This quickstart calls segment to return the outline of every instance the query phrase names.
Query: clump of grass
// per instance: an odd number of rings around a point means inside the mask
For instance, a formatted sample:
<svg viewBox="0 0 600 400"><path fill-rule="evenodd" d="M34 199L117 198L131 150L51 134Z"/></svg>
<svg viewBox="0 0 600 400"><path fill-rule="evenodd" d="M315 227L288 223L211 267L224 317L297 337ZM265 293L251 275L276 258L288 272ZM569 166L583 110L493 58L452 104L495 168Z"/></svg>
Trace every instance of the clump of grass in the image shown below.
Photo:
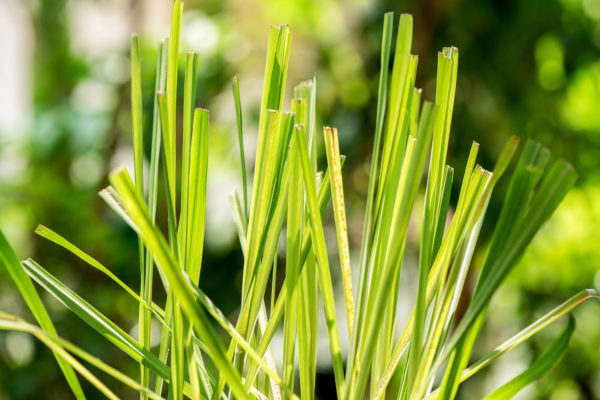
<svg viewBox="0 0 600 400"><path fill-rule="evenodd" d="M563 161L550 162L550 153L541 145L528 140L517 162L475 288L463 316L457 316L457 307L493 189L515 155L519 140L511 137L491 171L476 164L478 144L474 142L460 184L460 192L452 217L448 214L454 171L446 162L458 67L458 49L450 47L439 52L435 102L423 101L415 82L418 58L411 54L412 16L400 15L392 66L393 13L385 14L376 124L356 289L352 283L342 172L344 157L340 155L336 128L323 127L327 164L324 174L317 174L316 77L295 87L290 112L282 111L292 33L287 26L270 27L252 190L249 194L244 158L242 113L238 78L232 79L240 152L242 193L232 192L231 204L244 256L242 291L238 317L234 325L203 292L200 277L203 254L210 130L208 111L195 106L199 54L186 54L182 111L177 108L179 37L183 3L174 1L170 36L159 45L149 171L144 177L143 160L141 70L138 37L133 35L131 50L134 181L124 168L110 174L110 185L99 194L139 236L140 290L134 291L97 260L49 228L40 225L35 233L61 246L108 276L139 304L139 341L134 338L31 258L21 263L1 233L0 252L3 262L37 320L39 327L8 314L0 313L0 328L31 333L53 351L76 398L86 398L75 375L76 371L110 399L119 397L80 361L126 384L143 399L180 398L315 398L318 293L322 300L338 399L385 398L414 399L455 398L460 383L597 293L584 289L474 363L467 365L492 297L544 222L549 218L575 181L575 172ZM59 337L33 285L32 279L96 331L140 365L139 380L130 377ZM420 242L416 305L397 341L397 303L408 225L424 175L426 179ZM489 395L487 399L506 399L546 373L564 354L575 325L572 318L564 331L530 368ZM339 262L343 282L349 337L341 339L335 305L322 216L330 199L333 206ZM285 281L278 294L273 290L270 305L265 302L267 287L275 278L278 243L285 224ZM168 227L164 234L156 223L159 174L164 175ZM270 348L274 333L283 324L283 358L275 361ZM165 304L154 303L152 291L155 267L167 296ZM150 321L157 320L163 329L159 349L150 348ZM341 340L350 342L348 354L342 354ZM178 132L176 120L181 113L183 123ZM176 152L180 140L182 153Z"/></svg>

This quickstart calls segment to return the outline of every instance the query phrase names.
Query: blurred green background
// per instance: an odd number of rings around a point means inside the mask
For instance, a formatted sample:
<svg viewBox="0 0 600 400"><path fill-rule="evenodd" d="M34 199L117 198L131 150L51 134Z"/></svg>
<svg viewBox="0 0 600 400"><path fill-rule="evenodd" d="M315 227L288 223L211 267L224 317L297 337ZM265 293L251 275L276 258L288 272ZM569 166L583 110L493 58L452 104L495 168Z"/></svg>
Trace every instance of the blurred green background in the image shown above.
<svg viewBox="0 0 600 400"><path fill-rule="evenodd" d="M424 98L434 99L437 50L452 44L460 49L458 85L448 161L461 176L471 140L481 143L480 163L490 168L509 135L535 139L550 148L555 156L571 161L581 178L494 299L474 355L482 355L582 287L600 287L600 0L504 0L346 1L188 0L185 4L181 50L201 53L197 104L211 110L211 126L206 250L201 286L226 313L235 315L241 277L241 255L226 197L240 183L234 113L230 84L232 76L239 73L245 121L247 163L252 164L268 24L290 23L293 36L288 86L317 75L318 126L329 125L339 128L341 152L349 156L344 171L351 244L358 248L374 125L381 31L384 11L410 12L415 16L414 53L419 55L418 85L424 89ZM136 333L137 306L110 281L69 254L32 234L38 222L49 226L102 261L135 289L139 284L136 237L103 203L96 192L107 184L106 175L114 166L132 164L129 104L129 40L132 30L140 33L143 53L144 103L149 117L152 107L155 60L158 41L168 34L171 0L1 0L0 9L0 224L22 258L33 257L126 330ZM578 326L565 358L550 375L523 391L518 398L559 400L600 399L600 303L588 303L576 311ZM26 335L0 332L0 399L63 399L72 398L49 351ZM560 323L507 355L464 385L458 397L476 400L520 371L539 354L560 328ZM50 297L43 296L61 335L137 378L139 368ZM0 272L0 310L31 318L4 268ZM493 199L475 260L480 259L495 221L506 182L502 183ZM317 385L321 398L328 398L330 377L326 358L321 362ZM417 253L418 232L411 232L409 256ZM132 393L121 389L122 398L138 398ZM101 396L90 387L90 399ZM329 216L329 236L335 236ZM405 279L411 278L409 259Z"/></svg>

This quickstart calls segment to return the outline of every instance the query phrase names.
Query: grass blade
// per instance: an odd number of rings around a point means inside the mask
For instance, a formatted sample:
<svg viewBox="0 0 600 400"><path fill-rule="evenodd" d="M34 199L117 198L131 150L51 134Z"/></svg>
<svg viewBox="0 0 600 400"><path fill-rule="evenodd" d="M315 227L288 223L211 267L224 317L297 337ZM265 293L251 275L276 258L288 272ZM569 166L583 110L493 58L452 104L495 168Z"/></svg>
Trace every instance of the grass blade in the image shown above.
<svg viewBox="0 0 600 400"><path fill-rule="evenodd" d="M103 394L108 398L112 400L119 400L119 397L115 394L86 368L67 352L63 348L62 346L49 340L46 340L44 336L40 334L38 338L46 345L71 368L77 371ZM22 326L18 322L7 320L0 318L0 329L3 330L19 331L24 332L29 332L28 328Z"/></svg>
<svg viewBox="0 0 600 400"><path fill-rule="evenodd" d="M382 38L381 61L381 69L379 81L377 109L376 126L372 157L371 161L369 185L368 189L365 220L364 219L360 256L360 265L357 296L358 301L357 308L356 324L360 326L361 312L365 305L366 299L368 266L367 265L368 251L371 245L371 228L373 221L373 205L375 194L375 187L378 174L379 160L379 156L387 99L389 62L392 44L391 46L393 31L393 13L389 12L385 14ZM358 335L355 329L351 342L351 350L356 349L358 342Z"/></svg>
<svg viewBox="0 0 600 400"><path fill-rule="evenodd" d="M123 289L141 305L142 309L153 314L163 325L165 323L160 314L156 310L157 306L153 304L149 304L143 299L106 267L98 261L58 234L42 224L36 228L35 233L44 238L66 249L85 262L103 273L107 276Z"/></svg>
<svg viewBox="0 0 600 400"><path fill-rule="evenodd" d="M487 258L482 274L473 298L465 315L456 329L450 344L455 344L468 327L485 307L498 286L518 260L533 237L538 230L556 208L575 181L576 176L570 166L558 161L547 175L536 195L528 206L527 214L521 218L520 223L516 223L506 239L504 257ZM504 203L510 207L515 207L510 203ZM535 174L535 169L528 174ZM520 184L517 179L515 185ZM489 270L489 275L484 274Z"/></svg>
<svg viewBox="0 0 600 400"><path fill-rule="evenodd" d="M504 342L489 353L463 371L459 378L459 383L462 383L490 364L499 357L530 338L545 328L588 300L593 298L600 299L600 294L594 290L586 288L550 311L509 339ZM433 393L427 399L434 400L438 398L441 391L442 393L445 385L441 385L441 390Z"/></svg>
<svg viewBox="0 0 600 400"><path fill-rule="evenodd" d="M154 102L149 176L148 183L148 199L149 211L152 221L155 221L158 193L158 175L161 146L161 129L158 102L158 98L154 96ZM141 279L141 296L145 303L151 304L153 293L153 281L154 263L152 254L147 248L144 257L144 262L143 271ZM156 68L155 88L154 93L166 90L166 71L168 40L166 39L160 42ZM140 342L144 348L150 350L151 317L147 310L140 306L139 315L140 337ZM156 377L155 387L160 393L162 386L162 377ZM163 284L167 281L161 276Z"/></svg>
<svg viewBox="0 0 600 400"><path fill-rule="evenodd" d="M500 400L511 399L515 395L523 388L535 380L537 380L544 376L550 369L556 365L566 351L572 334L575 328L575 323L572 316L565 330L544 352L529 368L484 398L484 400Z"/></svg>
<svg viewBox="0 0 600 400"><path fill-rule="evenodd" d="M240 92L239 85L239 78L237 75L233 77L232 85L236 115L238 138L240 158L242 185L244 218L247 222L248 216L248 204L247 177L245 157L243 137L243 123Z"/></svg>
<svg viewBox="0 0 600 400"><path fill-rule="evenodd" d="M352 283L350 257L346 220L343 185L342 179L337 129L325 127L324 132L328 165L332 175L331 181L330 179L337 238L340 262L348 323L348 331L351 339L354 326L354 302L352 288Z"/></svg>
<svg viewBox="0 0 600 400"><path fill-rule="evenodd" d="M110 398L118 400L119 398L101 382L88 370L67 353L67 351L82 359L100 370L133 389L145 394L148 398L160 400L164 398L149 390L118 370L108 365L98 358L93 356L69 342L61 338L50 335L37 327L26 322L17 317L4 313L0 313L0 329L18 331L31 334L47 346L52 350L60 353L69 364L74 368L86 379L105 395Z"/></svg>
<svg viewBox="0 0 600 400"><path fill-rule="evenodd" d="M316 286L312 286L312 282L305 288L310 295L309 300L313 303L309 305L315 308L305 309L310 313L309 318L303 318L303 321L311 320L310 327L310 331L303 331L299 329L298 333L299 341L299 352L306 350L306 358L308 361L309 371L304 371L312 378L303 381L313 389L309 391L310 396L314 396L314 379L316 358L316 301L317 297ZM263 333L263 337L260 342L257 352L260 356L264 355L276 332L278 326L284 314L285 308L285 301L288 296L295 297L297 293L287 293L287 283L284 281L278 298L275 304L266 328ZM298 290L302 290L303 278L316 280L316 275L315 270L308 271L308 268L315 268L314 256L312 253L312 245L310 239L310 229L304 229L302 241L302 247L299 266L301 266L297 296L301 296ZM324 176L322 185L319 190L319 196L318 201L320 214L323 215L330 196L329 171L327 171ZM248 380L253 380L258 369L256 363L250 364L248 375ZM298 305L299 313L303 312L302 303ZM303 348L303 339L306 339L306 348ZM342 167L346 158L342 157ZM283 214L283 210L278 211ZM300 371L302 375L302 366ZM278 221L279 217L275 219Z"/></svg>
<svg viewBox="0 0 600 400"><path fill-rule="evenodd" d="M185 278L181 269L177 264L176 258L172 255L164 238L150 220L143 202L133 189L131 181L125 170L110 175L111 182L122 196L125 208L138 227L139 233L156 258L157 263L164 272L178 297L181 301L182 308L186 314L200 338L210 350L209 354L226 380L231 386L236 398L247 398L248 394L244 389L241 378L228 359L218 336L212 327L203 308L196 302L191 285Z"/></svg>
<svg viewBox="0 0 600 400"><path fill-rule="evenodd" d="M182 183L181 188L181 209L179 223L178 239L181 246L180 252L184 255L184 260L187 260L187 241L189 237L188 225L189 221L189 209L190 199L189 188L190 182L194 182L190 179L190 162L195 158L191 155L192 149L192 136L193 124L195 115L194 111L197 80L197 73L199 58L198 53L186 53L186 60L184 90L183 123L182 157L181 178Z"/></svg>
<svg viewBox="0 0 600 400"><path fill-rule="evenodd" d="M196 109L194 113L194 119L191 150L191 158L189 179L186 185L189 187L188 233L185 242L186 246L185 257L185 270L195 284L199 281L203 254L205 225L207 179L208 157L209 117L207 110L200 109Z"/></svg>
<svg viewBox="0 0 600 400"><path fill-rule="evenodd" d="M309 218L310 224L311 238L317 261L317 273L325 315L327 322L329 341L337 393L339 398L343 398L345 391L345 387L342 357L336 318L333 293L322 224L318 205L316 187L312 177L315 176L310 163L306 139L302 133L302 130L297 126L294 132L295 139L300 151L304 183L306 188Z"/></svg>
<svg viewBox="0 0 600 400"><path fill-rule="evenodd" d="M393 268L397 265L396 260L402 258L408 223L423 171L426 156L431 140L435 108L431 103L426 102L421 117L417 138L410 138L402 167L397 164L398 154L392 163L394 174L400 174L398 187L388 187L387 190L397 192L403 195L397 196L388 195L388 199L394 199L394 203L388 204L381 213L381 219L387 222L377 236L387 241L387 246L381 244L372 261L382 271L377 271L373 278L367 301L367 306L364 313L365 318L361 327L360 342L356 354L350 357L347 372L351 377L349 387L348 398L352 399L359 398L364 391L368 374L368 369L361 366L370 364L373 356L372 350L376 342L376 335L382 322L377 316L377 310L380 310L388 296L394 274Z"/></svg>
<svg viewBox="0 0 600 400"><path fill-rule="evenodd" d="M176 115L177 86L179 45L183 7L183 2L179 0L174 0L173 5L168 50L168 58L166 88L166 115L163 116L162 120L165 154L165 161L169 185L170 196L173 203L173 209L175 209L176 195L177 191L176 176Z"/></svg>
<svg viewBox="0 0 600 400"><path fill-rule="evenodd" d="M42 329L52 335L56 336L56 330L45 307L42 302L33 284L25 271L21 265L14 251L8 242L2 231L0 229L0 259L8 271L10 276L20 292L28 307L38 322ZM61 355L60 351L54 353L58 363L73 393L78 400L86 399L73 369L65 359Z"/></svg>
<svg viewBox="0 0 600 400"><path fill-rule="evenodd" d="M26 271L35 281L93 329L137 362L145 365L158 375L165 379L169 379L169 370L167 366L161 362L149 351L145 349L127 333L120 328L100 312L66 286L37 263L30 259L23 262Z"/></svg>
<svg viewBox="0 0 600 400"><path fill-rule="evenodd" d="M298 277L301 266L299 265L300 261L302 243L304 192L301 171L301 164L299 150L296 141L292 141L290 145L289 161L289 183L286 248L286 282L287 293L294 293L298 282ZM295 354L296 337L295 333L296 327L297 301L291 296L286 296L285 302L283 368L284 384L293 390L294 386ZM304 101L295 100L292 105L298 115L298 109L305 105ZM298 324L298 330L308 328Z"/></svg>
<svg viewBox="0 0 600 400"><path fill-rule="evenodd" d="M142 109L141 66L140 58L139 39L137 35L133 34L131 38L131 110L133 137L134 161L135 184L138 191L143 195L144 190L143 171L143 159L144 155L143 148Z"/></svg>

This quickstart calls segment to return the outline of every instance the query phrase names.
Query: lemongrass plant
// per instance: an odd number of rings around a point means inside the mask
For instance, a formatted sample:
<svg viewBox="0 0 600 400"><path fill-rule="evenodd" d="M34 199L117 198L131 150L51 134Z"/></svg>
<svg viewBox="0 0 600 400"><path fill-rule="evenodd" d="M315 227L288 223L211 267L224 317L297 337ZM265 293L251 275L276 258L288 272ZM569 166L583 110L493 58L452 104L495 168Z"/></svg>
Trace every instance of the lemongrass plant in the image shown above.
<svg viewBox="0 0 600 400"><path fill-rule="evenodd" d="M270 27L252 187L250 194L244 157L242 113L238 79L233 78L233 96L236 112L243 186L231 195L231 206L244 256L242 294L237 321L230 321L203 292L200 276L205 228L207 165L210 136L208 111L195 106L199 54L186 54L183 105L177 105L179 45L182 1L174 0L170 37L159 44L149 170L144 172L140 51L137 35L131 41L131 97L133 129L134 180L124 168L110 174L110 185L99 195L139 236L140 289L129 288L111 270L51 229L40 225L35 233L59 245L109 277L139 305L139 341L92 306L93 299L84 299L31 258L20 263L4 236L0 233L0 255L7 269L37 321L37 326L10 314L0 313L0 329L29 332L52 350L76 399L85 399L76 372L112 400L120 397L92 371L101 371L139 393L140 399L315 398L318 295L324 310L337 398L454 399L461 383L589 298L599 297L593 290L584 290L547 313L475 363L469 364L472 352L493 295L576 180L574 171L563 161L550 162L549 150L528 140L516 165L480 271L468 271L492 192L517 150L518 139L511 137L491 172L476 164L478 145L473 142L453 213L449 213L454 171L446 162L458 67L458 49L450 47L439 52L435 102L423 101L415 83L418 57L411 55L412 16L401 15L392 53L394 14L385 14L376 122L361 249L356 249L359 275L352 279L342 176L344 157L340 155L336 128L323 128L327 167L323 176L317 173L316 78L295 86L289 113L283 111L291 38L288 26ZM130 377L58 335L32 281L58 299L68 309L140 365L139 377ZM420 231L417 292L414 310L403 330L397 326L397 302L409 222L423 179L425 192ZM487 399L508 399L526 385L544 375L564 354L575 325L571 319L564 331L527 370L488 395ZM344 292L348 337L343 339L335 309L331 272L323 228L322 216L330 199L333 207L339 262ZM264 296L270 281L275 281L277 249L285 225L285 282L268 305ZM164 233L156 224L159 177L164 176L168 225ZM468 297L465 314L456 314L468 272L478 276L474 292ZM270 345L280 325L283 329L283 359L275 360ZM163 332L158 349L150 346L150 321L158 321ZM152 290L156 272L167 295L165 304L156 304ZM349 352L343 355L341 341L349 341ZM179 114L183 117L180 131L177 124Z"/></svg>

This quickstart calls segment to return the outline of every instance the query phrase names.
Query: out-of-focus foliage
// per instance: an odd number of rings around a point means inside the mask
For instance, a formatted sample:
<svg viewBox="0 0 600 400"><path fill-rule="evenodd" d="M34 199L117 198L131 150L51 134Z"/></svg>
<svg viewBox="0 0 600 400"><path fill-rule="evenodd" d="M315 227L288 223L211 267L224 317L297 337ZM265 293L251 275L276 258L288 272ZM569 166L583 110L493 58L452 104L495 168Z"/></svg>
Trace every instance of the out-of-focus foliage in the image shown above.
<svg viewBox="0 0 600 400"><path fill-rule="evenodd" d="M411 12L417 22L413 52L420 55L417 85L424 88L424 98L434 99L435 50L453 44L461 51L449 162L462 171L471 140L480 141L483 161L489 166L510 134L531 137L549 147L556 156L571 161L581 176L580 181L536 240L494 302L488 326L477 347L482 354L581 287L600 284L600 58L600 2L596 0L467 0L347 1L190 0L186 2L181 49L200 51L198 104L211 110L211 144L209 166L206 260L202 278L203 288L225 312L233 312L239 296L241 255L225 198L238 180L234 105L230 90L231 76L239 73L247 133L256 132L268 24L290 23L294 31L289 78L290 86L317 73L318 122L339 128L341 151L349 157L344 168L350 242L359 243L370 150L374 128L381 28L384 11ZM141 32L143 72L144 108L151 110L156 48L149 47L166 34L170 10L169 0L8 0L0 6L2 22L17 8L27 23L3 35L2 45L20 33L32 36L25 57L30 94L22 124L6 128L0 124L0 223L24 258L34 256L123 327L137 331L123 316L136 314L137 306L124 296L109 281L57 247L30 234L38 223L44 223L79 245L108 266L133 288L139 284L136 237L106 208L95 192L106 184L106 173L119 164L130 164L131 136L128 93L128 48L130 31ZM572 347L550 377L529 388L522 399L600 399L600 306L594 303L581 307ZM0 334L0 398L31 399L41 392L51 399L68 398L61 376L49 352L28 337L17 334ZM538 356L558 331L544 335L464 386L460 398L477 399ZM127 360L71 315L52 299L44 298L62 335L110 363L121 365ZM9 281L0 276L0 308L29 317ZM500 206L492 200L482 235L485 241ZM325 367L320 382L324 398L332 378ZM254 154L255 136L245 137L248 157ZM0 115L11 95L0 95ZM136 364L126 372L137 377ZM497 191L506 190L501 181ZM81 229L83 223L95 229Z"/></svg>

